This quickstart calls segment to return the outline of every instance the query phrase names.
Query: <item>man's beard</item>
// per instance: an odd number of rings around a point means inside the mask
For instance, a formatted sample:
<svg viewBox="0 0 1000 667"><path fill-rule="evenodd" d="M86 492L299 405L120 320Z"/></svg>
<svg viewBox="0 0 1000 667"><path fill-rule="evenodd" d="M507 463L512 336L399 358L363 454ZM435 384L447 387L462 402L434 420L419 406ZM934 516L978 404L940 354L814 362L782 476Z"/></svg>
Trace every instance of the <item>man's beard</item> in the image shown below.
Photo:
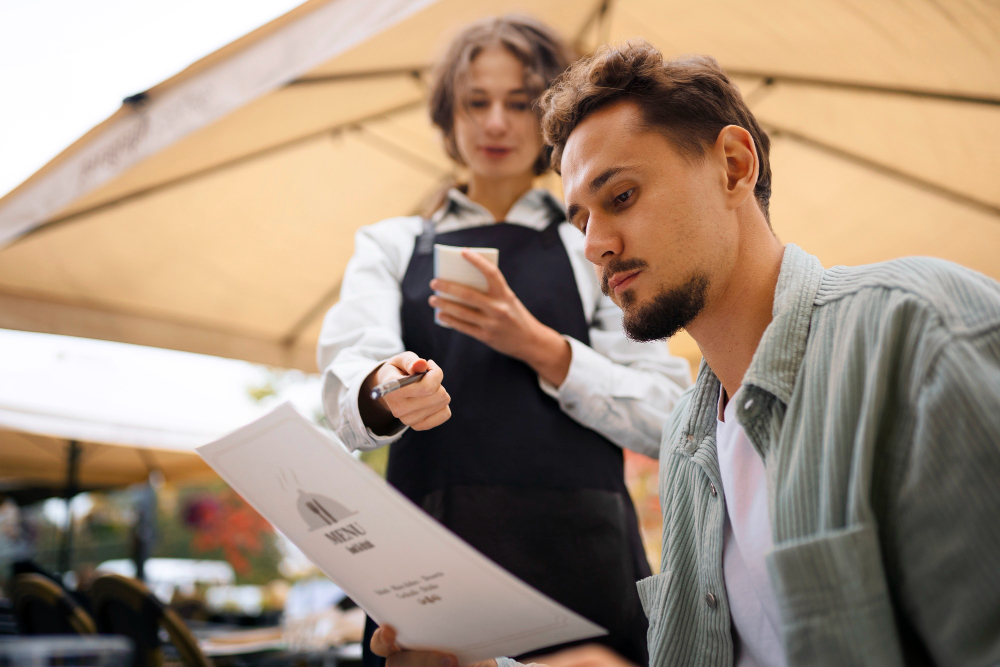
<svg viewBox="0 0 1000 667"><path fill-rule="evenodd" d="M704 307L709 280L704 274L695 273L684 285L658 294L651 303L634 310L635 295L633 290L627 289L621 295L623 314L623 328L627 337L635 342L645 342L669 338L693 321ZM612 260L605 268L602 278L602 292L606 295L610 295L609 276L621 272L647 268L648 264L644 260L634 258L620 261Z"/></svg>
<svg viewBox="0 0 1000 667"><path fill-rule="evenodd" d="M695 274L683 285L657 294L652 302L637 308L631 308L636 300L633 290L626 290L622 293L623 327L626 336L633 341L642 342L666 339L673 336L697 317L705 306L706 294L709 283L708 278L702 274Z"/></svg>

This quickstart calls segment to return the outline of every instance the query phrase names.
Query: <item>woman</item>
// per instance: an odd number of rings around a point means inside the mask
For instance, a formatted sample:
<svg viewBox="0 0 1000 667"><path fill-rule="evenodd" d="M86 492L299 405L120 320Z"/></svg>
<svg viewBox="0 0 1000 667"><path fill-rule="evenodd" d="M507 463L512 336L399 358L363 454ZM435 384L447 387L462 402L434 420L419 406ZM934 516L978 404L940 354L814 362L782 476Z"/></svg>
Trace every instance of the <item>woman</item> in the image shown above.
<svg viewBox="0 0 1000 667"><path fill-rule="evenodd" d="M622 335L619 310L601 293L599 281L583 254L583 237L567 223L561 205L544 190L531 190L534 178L548 167L534 101L569 62L568 50L550 29L529 18L503 17L474 23L457 36L436 72L430 103L433 122L441 129L449 155L469 172L466 186L449 190L443 204L428 218L393 218L361 229L343 280L340 302L328 313L320 340L319 361L324 373L324 403L330 423L349 447L366 450L393 443L386 476L393 485L477 549L537 589L609 630L604 642L637 664L646 664L645 619L633 583L649 573L623 474L622 446L646 453L657 452L662 423L689 377L688 363L668 355L665 344L633 344ZM433 279L433 244L499 248L499 269L468 252L465 256L487 277L488 293ZM369 389L387 380L425 371L423 379L373 402ZM460 297L466 304L436 296L435 291ZM364 650L375 627L369 624Z"/></svg>

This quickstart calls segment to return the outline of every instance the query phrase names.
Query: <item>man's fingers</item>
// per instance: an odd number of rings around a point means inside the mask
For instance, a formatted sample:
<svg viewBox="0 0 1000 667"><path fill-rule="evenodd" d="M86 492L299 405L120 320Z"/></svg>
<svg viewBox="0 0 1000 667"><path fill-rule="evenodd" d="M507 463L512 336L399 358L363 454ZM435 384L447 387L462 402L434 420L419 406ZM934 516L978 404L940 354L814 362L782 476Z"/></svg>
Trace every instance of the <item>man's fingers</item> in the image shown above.
<svg viewBox="0 0 1000 667"><path fill-rule="evenodd" d="M613 651L601 645L589 644L538 658L538 662L549 667L636 667L632 663L626 660Z"/></svg>
<svg viewBox="0 0 1000 667"><path fill-rule="evenodd" d="M387 667L457 667L458 664L455 656L443 653L427 651L402 651L391 654L387 660Z"/></svg>
<svg viewBox="0 0 1000 667"><path fill-rule="evenodd" d="M399 648L395 644L396 633L393 627L385 625L377 628L371 639L370 646L373 653L382 657L386 657L393 653L398 652Z"/></svg>

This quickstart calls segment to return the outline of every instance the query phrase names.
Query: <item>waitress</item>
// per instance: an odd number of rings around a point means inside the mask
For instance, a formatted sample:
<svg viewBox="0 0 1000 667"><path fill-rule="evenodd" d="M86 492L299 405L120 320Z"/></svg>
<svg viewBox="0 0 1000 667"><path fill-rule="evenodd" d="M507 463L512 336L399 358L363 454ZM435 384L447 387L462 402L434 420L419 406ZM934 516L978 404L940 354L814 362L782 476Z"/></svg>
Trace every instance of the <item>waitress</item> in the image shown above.
<svg viewBox="0 0 1000 667"><path fill-rule="evenodd" d="M430 102L432 122L441 130L448 154L469 173L465 185L449 189L433 215L393 218L360 229L343 280L340 299L326 317L319 345L325 410L332 427L350 448L368 450L392 443L386 478L401 492L481 552L530 585L610 631L601 641L638 665L646 665L646 622L634 583L649 574L634 510L624 482L622 446L647 454L657 452L662 424L690 377L687 362L670 356L665 345L630 343L622 334L619 309L602 293L595 272L583 255L583 236L566 222L562 207L547 191L532 189L533 180L548 167L535 100L570 61L568 49L550 28L525 17L502 17L473 23L456 37L436 71ZM499 248L498 269L468 252L465 257L484 273L490 289L484 293L433 278L433 244ZM368 395L375 385L426 370L425 377L374 402ZM368 645L375 627L369 618L364 645L366 666L380 664ZM436 292L460 297L464 304L437 297Z"/></svg>

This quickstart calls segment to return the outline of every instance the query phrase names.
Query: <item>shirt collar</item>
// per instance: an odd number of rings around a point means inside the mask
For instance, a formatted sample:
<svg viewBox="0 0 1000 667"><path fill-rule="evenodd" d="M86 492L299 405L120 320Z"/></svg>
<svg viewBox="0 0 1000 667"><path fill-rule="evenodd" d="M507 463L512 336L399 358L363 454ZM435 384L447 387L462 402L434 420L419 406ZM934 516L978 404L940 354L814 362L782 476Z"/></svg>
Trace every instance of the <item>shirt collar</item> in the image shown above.
<svg viewBox="0 0 1000 667"><path fill-rule="evenodd" d="M531 189L517 200L508 212L504 222L528 227L540 231L544 229L552 222L554 214L565 215L562 205L549 191L542 189ZM447 191L446 203L433 214L431 220L439 232L443 228L475 226L494 223L493 215L481 205L473 201L463 192L457 188L452 188Z"/></svg>
<svg viewBox="0 0 1000 667"><path fill-rule="evenodd" d="M754 401L755 389L761 390L786 404L790 401L796 378L804 356L815 299L825 272L818 259L793 244L786 244L776 286L771 322L762 336L743 381L743 387L749 387L750 391L740 391L741 400L746 399L742 405L737 405L737 415L741 423L747 424L756 417L755 412L764 408L764 401ZM721 383L703 359L692 395L681 447L692 456L708 434L714 436L718 414Z"/></svg>

